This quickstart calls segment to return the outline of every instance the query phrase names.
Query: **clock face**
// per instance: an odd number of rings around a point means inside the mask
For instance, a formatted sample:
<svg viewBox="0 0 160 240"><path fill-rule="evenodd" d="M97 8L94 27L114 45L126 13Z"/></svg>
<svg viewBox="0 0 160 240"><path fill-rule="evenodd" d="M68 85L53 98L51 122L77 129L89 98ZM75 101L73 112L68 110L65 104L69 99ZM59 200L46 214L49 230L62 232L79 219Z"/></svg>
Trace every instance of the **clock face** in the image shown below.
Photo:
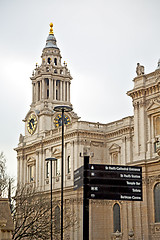
<svg viewBox="0 0 160 240"><path fill-rule="evenodd" d="M28 120L27 125L28 132L32 135L35 131L37 126L37 119L35 114L31 114Z"/></svg>
<svg viewBox="0 0 160 240"><path fill-rule="evenodd" d="M54 122L56 127L62 126L62 115L60 114L58 114L55 119ZM70 124L70 118L66 115L64 115L64 124L66 125Z"/></svg>

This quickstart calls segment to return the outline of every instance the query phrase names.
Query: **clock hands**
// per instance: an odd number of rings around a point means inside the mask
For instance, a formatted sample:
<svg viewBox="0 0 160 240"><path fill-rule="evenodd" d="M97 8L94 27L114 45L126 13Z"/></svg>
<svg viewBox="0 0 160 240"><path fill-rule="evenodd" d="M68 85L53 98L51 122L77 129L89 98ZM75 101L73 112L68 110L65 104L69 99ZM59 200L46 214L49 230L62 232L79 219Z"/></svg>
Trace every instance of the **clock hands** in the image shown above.
<svg viewBox="0 0 160 240"><path fill-rule="evenodd" d="M29 119L28 122L28 126L27 124L28 130L28 131L31 135L32 134L35 132L37 124L37 120L35 115L33 114L32 114Z"/></svg>

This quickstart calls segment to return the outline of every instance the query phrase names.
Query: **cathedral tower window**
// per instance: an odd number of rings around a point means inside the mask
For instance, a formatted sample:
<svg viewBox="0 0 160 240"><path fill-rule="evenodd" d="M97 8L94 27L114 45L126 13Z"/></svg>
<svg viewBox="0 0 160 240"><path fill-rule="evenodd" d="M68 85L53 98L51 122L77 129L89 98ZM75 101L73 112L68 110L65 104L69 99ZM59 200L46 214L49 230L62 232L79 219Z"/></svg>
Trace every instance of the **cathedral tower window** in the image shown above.
<svg viewBox="0 0 160 240"><path fill-rule="evenodd" d="M119 232L121 232L121 225L120 212L120 208L119 204L116 203L113 207L113 225L114 231L115 233L118 229Z"/></svg>
<svg viewBox="0 0 160 240"><path fill-rule="evenodd" d="M155 222L160 222L160 183L157 183L154 188L154 203L155 217Z"/></svg>
<svg viewBox="0 0 160 240"><path fill-rule="evenodd" d="M60 100L60 81L58 79L56 82L56 100Z"/></svg>
<svg viewBox="0 0 160 240"><path fill-rule="evenodd" d="M48 100L49 96L49 79L47 78L45 79L46 91L46 97Z"/></svg>
<svg viewBox="0 0 160 240"><path fill-rule="evenodd" d="M54 65L57 65L57 58L54 58Z"/></svg>
<svg viewBox="0 0 160 240"><path fill-rule="evenodd" d="M47 58L49 59L47 61L49 65L51 62L51 58Z"/></svg>

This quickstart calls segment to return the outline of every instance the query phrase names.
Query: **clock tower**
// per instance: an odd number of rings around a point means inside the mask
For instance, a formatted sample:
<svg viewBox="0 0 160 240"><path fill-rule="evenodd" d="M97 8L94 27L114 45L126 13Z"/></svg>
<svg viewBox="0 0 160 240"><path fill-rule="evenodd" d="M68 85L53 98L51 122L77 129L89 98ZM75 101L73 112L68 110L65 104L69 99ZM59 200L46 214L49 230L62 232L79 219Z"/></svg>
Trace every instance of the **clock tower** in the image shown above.
<svg viewBox="0 0 160 240"><path fill-rule="evenodd" d="M72 78L70 73L65 62L62 65L61 60L61 56L60 49L58 48L56 39L53 32L53 25L51 22L50 27L50 31L44 48L42 51L41 59L42 59L41 65L36 64L36 67L33 72L31 77L32 85L32 101L30 109L24 120L26 124L25 130L25 136L31 137L34 134L42 137L44 132L59 126L61 121L61 115L53 112L53 110L56 105L66 105L72 107L70 100L70 87ZM78 119L77 115L72 112L72 113L65 115L65 124L69 124L73 119Z"/></svg>

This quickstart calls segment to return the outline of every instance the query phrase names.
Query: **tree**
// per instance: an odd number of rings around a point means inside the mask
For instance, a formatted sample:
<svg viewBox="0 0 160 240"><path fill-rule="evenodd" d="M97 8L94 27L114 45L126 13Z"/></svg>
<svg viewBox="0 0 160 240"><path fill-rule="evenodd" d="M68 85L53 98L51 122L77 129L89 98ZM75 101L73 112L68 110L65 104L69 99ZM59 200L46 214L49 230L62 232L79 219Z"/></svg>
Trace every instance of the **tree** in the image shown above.
<svg viewBox="0 0 160 240"><path fill-rule="evenodd" d="M8 177L6 173L6 159L2 151L0 154L0 195L5 191L8 186Z"/></svg>
<svg viewBox="0 0 160 240"><path fill-rule="evenodd" d="M26 185L17 191L16 198L16 205L12 213L15 227L13 234L13 240L28 239L50 239L50 224L51 226L50 215L51 208L50 199L50 195L38 192L36 190L32 185ZM60 215L59 206L60 200L54 199L52 204L53 208L53 238L58 240L60 237ZM70 208L67 205L64 217L64 231L67 232L72 226L77 224L77 220L76 216L72 213Z"/></svg>

